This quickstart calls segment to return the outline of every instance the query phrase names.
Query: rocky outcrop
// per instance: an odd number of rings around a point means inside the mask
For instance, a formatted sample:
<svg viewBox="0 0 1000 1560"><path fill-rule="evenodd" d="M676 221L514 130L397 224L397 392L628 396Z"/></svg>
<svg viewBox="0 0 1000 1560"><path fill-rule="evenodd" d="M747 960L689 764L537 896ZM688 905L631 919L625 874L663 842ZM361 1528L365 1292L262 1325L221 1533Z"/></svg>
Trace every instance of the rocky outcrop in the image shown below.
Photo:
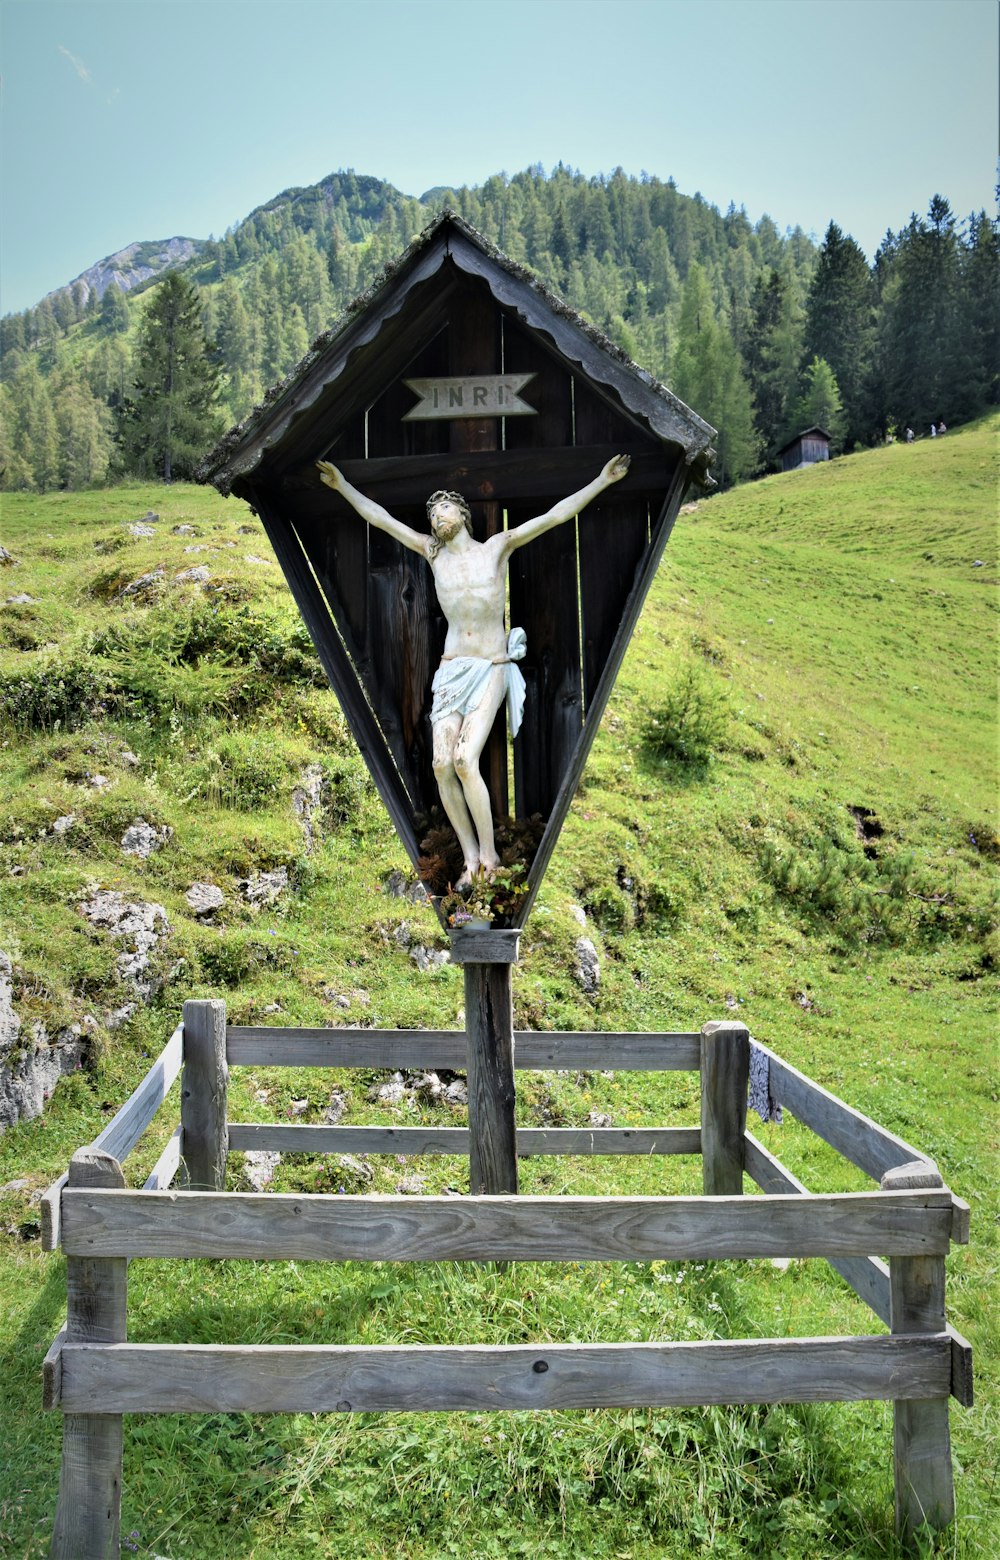
<svg viewBox="0 0 1000 1560"><path fill-rule="evenodd" d="M170 268L175 268L201 253L204 247L204 241L183 237L174 237L167 240L136 242L94 264L59 291L70 290L80 281L88 293L95 290L100 300L110 285L116 285L122 292L129 292L140 284Z"/></svg>
<svg viewBox="0 0 1000 1560"><path fill-rule="evenodd" d="M60 1077L75 1070L81 1065L87 1044L87 1031L85 1024L74 1024L50 1037L39 1023L25 1028L13 1005L13 972L10 960L0 952L0 1131L22 1120L29 1120L39 1116Z"/></svg>

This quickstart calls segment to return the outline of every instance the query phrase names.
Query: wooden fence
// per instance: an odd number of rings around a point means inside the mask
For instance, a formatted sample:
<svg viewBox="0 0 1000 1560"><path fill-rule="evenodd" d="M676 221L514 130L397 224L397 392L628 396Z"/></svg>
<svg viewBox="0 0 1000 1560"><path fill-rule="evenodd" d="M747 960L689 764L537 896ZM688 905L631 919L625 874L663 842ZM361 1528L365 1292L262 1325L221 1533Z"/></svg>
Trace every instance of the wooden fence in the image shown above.
<svg viewBox="0 0 1000 1560"><path fill-rule="evenodd" d="M103 1560L118 1555L123 1414L134 1412L340 1412L628 1407L878 1399L893 1401L896 1524L908 1543L924 1522L943 1528L955 1515L947 1399L972 1403L971 1348L945 1321L945 1259L951 1242L968 1241L968 1207L945 1187L935 1165L908 1144L840 1101L761 1045L754 1062L767 1068L769 1095L878 1183L878 1190L814 1196L745 1128L751 1038L739 1023L708 1024L699 1034L517 1033L514 1063L521 1069L693 1070L701 1077L701 1128L518 1129L519 1154L701 1154L703 1197L379 1197L225 1192L227 1150L465 1155L470 1149L468 1129L240 1124L227 1121L229 1066L464 1068L465 1033L228 1027L222 1001L186 1002L182 1022L132 1097L44 1196L43 1245L67 1254L67 1321L44 1361L44 1406L64 1414L63 1455L52 1554L60 1560ZM254 1346L127 1343L126 1278L129 1258L172 1257L341 1261L630 1261L824 1256L889 1329L887 1335L664 1343L487 1346ZM127 1188L122 1168L183 1068L180 1123L141 1189ZM768 1196L743 1198L744 1174Z"/></svg>

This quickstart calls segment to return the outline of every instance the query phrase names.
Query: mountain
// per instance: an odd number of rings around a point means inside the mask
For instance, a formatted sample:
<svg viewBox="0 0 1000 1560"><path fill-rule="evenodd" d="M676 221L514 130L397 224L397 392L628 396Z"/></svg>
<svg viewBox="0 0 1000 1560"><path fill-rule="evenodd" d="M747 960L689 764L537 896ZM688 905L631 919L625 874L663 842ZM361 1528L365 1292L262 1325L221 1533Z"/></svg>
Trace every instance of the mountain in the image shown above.
<svg viewBox="0 0 1000 1560"><path fill-rule="evenodd" d="M109 286L116 285L123 292L129 292L168 269L181 266L199 257L205 251L206 241L181 236L155 241L137 241L95 263L65 286L46 296L53 300L59 292L72 291L79 284L83 284L86 298L94 291L100 301Z"/></svg>

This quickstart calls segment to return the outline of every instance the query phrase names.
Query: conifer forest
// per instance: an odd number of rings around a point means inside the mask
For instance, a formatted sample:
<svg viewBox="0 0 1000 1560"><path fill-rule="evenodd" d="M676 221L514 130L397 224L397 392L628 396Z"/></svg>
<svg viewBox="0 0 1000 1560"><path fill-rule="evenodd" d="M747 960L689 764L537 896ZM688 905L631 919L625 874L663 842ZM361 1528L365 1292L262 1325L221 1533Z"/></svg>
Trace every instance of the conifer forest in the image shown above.
<svg viewBox="0 0 1000 1560"><path fill-rule="evenodd" d="M871 265L856 242L832 220L819 246L799 228L781 233L767 215L754 224L734 204L725 212L649 174L588 177L562 166L493 176L478 188L434 188L417 200L372 177L341 171L310 187L285 190L218 239L183 242L178 261L137 283L105 262L31 308L0 320L0 487L39 492L90 487L127 475L168 480L189 476L224 428L247 415L444 206L451 207L514 260L526 266L719 430L716 478L725 487L775 469L781 445L808 426L826 428L835 454L968 421L1000 403L1000 223L983 211L961 217L940 194L898 234L888 230Z"/></svg>

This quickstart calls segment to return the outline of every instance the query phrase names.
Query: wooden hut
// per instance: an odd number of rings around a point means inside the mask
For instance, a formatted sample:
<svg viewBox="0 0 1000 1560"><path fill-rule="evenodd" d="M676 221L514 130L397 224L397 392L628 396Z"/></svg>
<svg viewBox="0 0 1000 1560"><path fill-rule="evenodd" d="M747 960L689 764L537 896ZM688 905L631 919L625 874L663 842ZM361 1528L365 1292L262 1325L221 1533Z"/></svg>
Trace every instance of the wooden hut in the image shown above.
<svg viewBox="0 0 1000 1560"><path fill-rule="evenodd" d="M781 471L792 470L830 459L830 447L831 437L827 431L817 425L800 432L777 452L777 457L781 464Z"/></svg>
<svg viewBox="0 0 1000 1560"><path fill-rule="evenodd" d="M527 701L509 775L502 715L482 765L496 817L541 815L546 827L529 881L537 889L655 568L688 484L709 486L714 430L597 331L454 214L446 212L427 229L270 396L205 459L198 477L245 499L261 519L353 731L411 860L417 862L424 822L439 799L431 766L430 687L446 631L424 560L366 524L318 480L316 459L332 459L351 482L413 528L428 529L425 502L432 489L457 489L470 501L477 537L519 524L591 480L615 451L631 455L631 472L580 517L513 555L509 579L511 623L525 628Z"/></svg>

